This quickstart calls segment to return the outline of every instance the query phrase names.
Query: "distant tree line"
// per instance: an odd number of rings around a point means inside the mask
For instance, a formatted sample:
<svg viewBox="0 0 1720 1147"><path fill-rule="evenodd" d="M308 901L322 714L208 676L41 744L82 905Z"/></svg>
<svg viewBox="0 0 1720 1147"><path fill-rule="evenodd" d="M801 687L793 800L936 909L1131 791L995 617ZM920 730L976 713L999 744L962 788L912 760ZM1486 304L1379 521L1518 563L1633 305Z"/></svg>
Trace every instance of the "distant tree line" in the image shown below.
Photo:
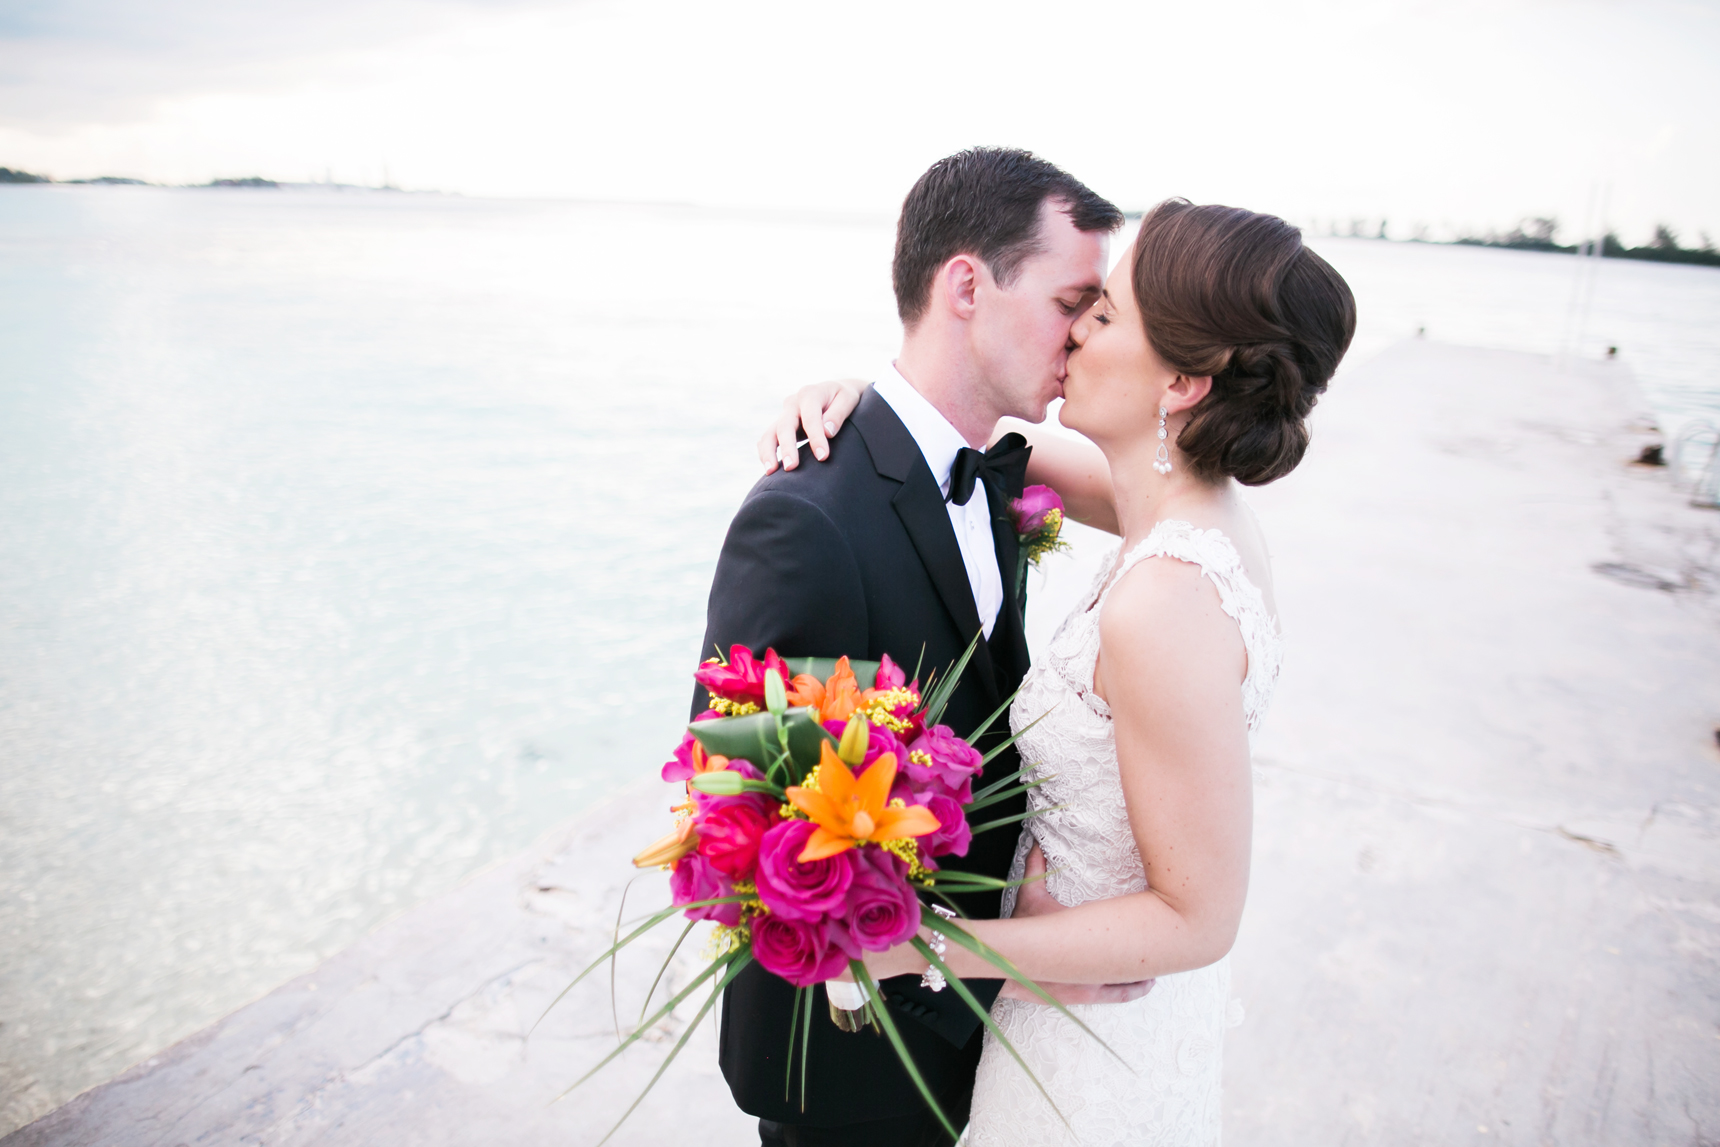
<svg viewBox="0 0 1720 1147"><path fill-rule="evenodd" d="M0 166L0 183L27 184L61 183L74 184L155 186L144 180L126 177L110 176L60 181L50 177ZM215 179L208 183L196 186L215 187L275 188L280 184L276 181L253 177Z"/></svg>
<svg viewBox="0 0 1720 1147"><path fill-rule="evenodd" d="M1682 247L1676 231L1664 224L1656 225L1651 241L1644 246L1626 247L1614 231L1607 232L1601 240L1601 253L1604 257L1635 259L1662 262L1720 266L1720 253L1707 233L1701 233L1701 247ZM1462 236L1454 240L1456 244L1561 253L1592 252L1592 243L1561 245L1555 240L1559 226L1557 219L1546 217L1534 217L1522 221L1510 231L1502 235L1490 233L1485 236Z"/></svg>

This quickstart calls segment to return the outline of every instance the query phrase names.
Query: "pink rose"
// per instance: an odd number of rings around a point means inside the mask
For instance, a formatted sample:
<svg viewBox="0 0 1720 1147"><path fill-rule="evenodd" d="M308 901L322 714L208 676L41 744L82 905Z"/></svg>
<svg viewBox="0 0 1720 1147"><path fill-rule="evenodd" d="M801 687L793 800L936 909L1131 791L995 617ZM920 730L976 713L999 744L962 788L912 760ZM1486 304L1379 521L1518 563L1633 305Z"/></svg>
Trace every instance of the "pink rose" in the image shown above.
<svg viewBox="0 0 1720 1147"><path fill-rule="evenodd" d="M772 913L755 920L752 926L752 954L766 970L797 986L810 986L832 978L846 967L848 958L842 949L832 944L829 930L823 923L788 919Z"/></svg>
<svg viewBox="0 0 1720 1147"><path fill-rule="evenodd" d="M679 905L734 895L734 888L727 878L698 853L692 853L676 861L670 883L673 902ZM739 925L741 918L741 905L737 902L688 909L684 914L691 920L710 920L732 927Z"/></svg>
<svg viewBox="0 0 1720 1147"><path fill-rule="evenodd" d="M683 782L695 775L692 751L697 742L691 732L686 732L677 747L671 760L664 765L660 774L665 782ZM718 718L722 715L714 710L707 709L694 718L695 722Z"/></svg>
<svg viewBox="0 0 1720 1147"><path fill-rule="evenodd" d="M769 829L759 847L756 877L759 897L774 915L789 919L820 920L843 909L852 879L853 849L812 862L800 862L798 857L816 828L809 821L786 820Z"/></svg>
<svg viewBox="0 0 1720 1147"><path fill-rule="evenodd" d="M917 790L906 777L899 775L890 793L890 800L902 799L905 803L927 808L939 822L939 828L934 832L916 839L922 864L934 870L938 867L932 858L948 855L965 856L973 836L961 805L956 799L935 786Z"/></svg>
<svg viewBox="0 0 1720 1147"><path fill-rule="evenodd" d="M959 737L948 726L938 725L925 730L908 748L908 753L902 758L903 768L911 784L917 789L932 789L942 791L964 805L972 800L972 778L982 770L983 762L981 754ZM912 760L913 753L923 753L930 758L930 765Z"/></svg>
<svg viewBox="0 0 1720 1147"><path fill-rule="evenodd" d="M941 793L932 793L928 800L914 802L923 804L939 822L939 830L918 840L923 857L935 857L948 855L965 856L972 841L972 831L966 820L961 804L954 797Z"/></svg>
<svg viewBox="0 0 1720 1147"><path fill-rule="evenodd" d="M1010 503L1016 535L1031 535L1045 528L1047 515L1051 510L1064 511L1062 500L1052 488L1042 485L1034 485L1025 487L1022 495Z"/></svg>
<svg viewBox="0 0 1720 1147"><path fill-rule="evenodd" d="M855 850L854 873L849 893L846 936L837 934L832 937L838 945L846 941L851 955L858 956L859 951L883 951L907 940L915 934L921 919L920 901L907 880L908 866L906 862L876 846L868 845Z"/></svg>
<svg viewBox="0 0 1720 1147"><path fill-rule="evenodd" d="M698 821L698 851L712 866L734 880L750 880L756 865L761 840L772 825L775 813L765 814L754 804L736 802L704 811Z"/></svg>

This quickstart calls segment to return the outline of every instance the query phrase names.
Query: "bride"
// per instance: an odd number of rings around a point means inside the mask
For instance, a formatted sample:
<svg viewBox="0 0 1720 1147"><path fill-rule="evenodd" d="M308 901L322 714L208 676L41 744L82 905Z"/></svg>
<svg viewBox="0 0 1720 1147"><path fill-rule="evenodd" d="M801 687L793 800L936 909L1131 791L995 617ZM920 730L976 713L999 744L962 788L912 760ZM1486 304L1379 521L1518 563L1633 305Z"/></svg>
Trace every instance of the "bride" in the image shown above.
<svg viewBox="0 0 1720 1147"><path fill-rule="evenodd" d="M1266 541L1237 488L1282 478L1299 463L1310 441L1306 419L1351 342L1355 305L1345 281L1280 218L1171 199L1148 214L1097 303L1073 325L1060 421L1093 445L1037 433L1027 480L1055 487L1074 518L1121 536L1121 546L1030 672L1009 713L1022 755L1044 778L1018 846L1014 875L1046 873L997 919L964 922L967 928L1037 982L1060 985L1156 984L1131 1002L1078 1004L1071 1008L1106 1046L1011 982L998 999L992 1016L1054 1102L1054 1109L989 1034L975 1087L967 1144L1207 1145L1219 1142L1222 1044L1229 998L1227 958L1243 911L1250 864L1251 778L1249 737L1272 699L1281 648ZM805 424L834 432L858 399L855 387L835 384L801 393L828 408ZM907 943L865 961L875 979L925 972L925 961ZM961 977L995 977L992 965L951 943L942 957Z"/></svg>

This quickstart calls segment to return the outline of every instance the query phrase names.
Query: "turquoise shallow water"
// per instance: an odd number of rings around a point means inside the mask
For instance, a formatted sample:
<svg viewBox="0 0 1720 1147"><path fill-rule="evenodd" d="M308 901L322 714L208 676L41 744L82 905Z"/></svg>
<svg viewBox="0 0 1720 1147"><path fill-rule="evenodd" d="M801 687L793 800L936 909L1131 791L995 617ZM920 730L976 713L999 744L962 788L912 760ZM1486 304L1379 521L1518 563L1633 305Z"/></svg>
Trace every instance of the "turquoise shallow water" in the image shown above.
<svg viewBox="0 0 1720 1147"><path fill-rule="evenodd" d="M728 517L755 474L749 442L782 393L806 379L872 371L898 340L888 282L891 220L350 193L0 187L0 1134L300 972L398 911L529 840L662 759L686 703L710 569ZM1318 245L1352 280L1364 311L1358 358L1425 325L1433 338L1546 352L1559 346L1573 261L1513 252L1322 239ZM1603 267L1583 353L1617 343L1668 420L1720 409L1720 271L1614 262Z"/></svg>

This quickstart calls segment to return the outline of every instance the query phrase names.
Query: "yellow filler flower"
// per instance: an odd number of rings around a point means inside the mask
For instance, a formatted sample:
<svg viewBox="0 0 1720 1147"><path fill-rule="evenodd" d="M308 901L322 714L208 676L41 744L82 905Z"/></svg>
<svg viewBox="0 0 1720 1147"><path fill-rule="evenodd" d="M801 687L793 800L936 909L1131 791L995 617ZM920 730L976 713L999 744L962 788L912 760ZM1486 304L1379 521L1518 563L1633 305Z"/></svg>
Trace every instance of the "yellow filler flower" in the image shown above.
<svg viewBox="0 0 1720 1147"><path fill-rule="evenodd" d="M790 787L785 791L790 802L818 826L797 859L804 863L832 856L858 845L923 836L939 830L940 822L925 808L888 800L898 766L894 753L884 753L857 779L827 740L821 745L821 760L817 770L817 789Z"/></svg>

